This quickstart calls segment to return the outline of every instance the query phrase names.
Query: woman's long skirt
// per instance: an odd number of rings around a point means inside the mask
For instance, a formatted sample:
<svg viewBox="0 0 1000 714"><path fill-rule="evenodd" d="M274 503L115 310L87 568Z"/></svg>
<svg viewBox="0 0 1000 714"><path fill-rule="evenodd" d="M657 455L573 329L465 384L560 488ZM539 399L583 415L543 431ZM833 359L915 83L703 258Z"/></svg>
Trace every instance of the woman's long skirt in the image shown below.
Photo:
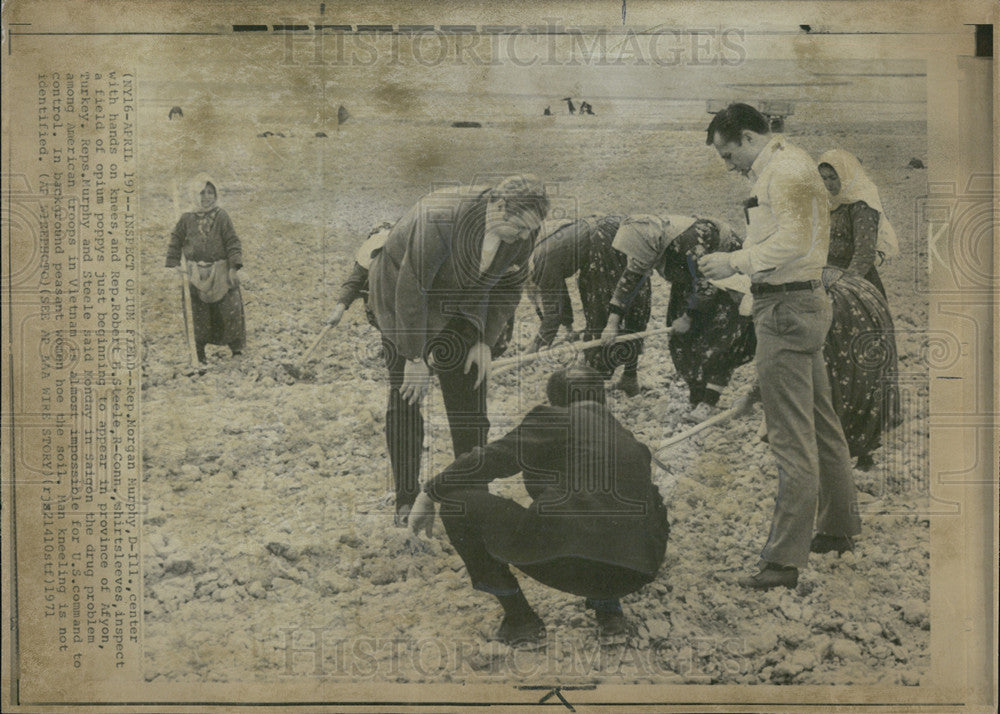
<svg viewBox="0 0 1000 714"><path fill-rule="evenodd" d="M222 299L214 303L206 303L201 300L195 287L190 289L192 314L196 346L202 346L209 344L229 346L233 351L242 351L246 342L244 312L240 289L238 286L230 289Z"/></svg>
<svg viewBox="0 0 1000 714"><path fill-rule="evenodd" d="M824 348L824 355L830 376L832 401L841 421L852 456L864 456L880 446L882 433L899 423L899 401L897 375L897 354L893 322L885 299L877 288L868 280L844 274L829 287L828 292L833 302L833 320Z"/></svg>
<svg viewBox="0 0 1000 714"><path fill-rule="evenodd" d="M753 359L756 346L756 340L752 317L739 315L738 305L725 290L715 289L706 301L703 296L693 314L690 328L686 333L670 334L669 349L676 371L688 385L693 403L699 401L707 384L726 388L735 369ZM685 312L693 289L691 282L678 280L671 284L666 323L671 324Z"/></svg>

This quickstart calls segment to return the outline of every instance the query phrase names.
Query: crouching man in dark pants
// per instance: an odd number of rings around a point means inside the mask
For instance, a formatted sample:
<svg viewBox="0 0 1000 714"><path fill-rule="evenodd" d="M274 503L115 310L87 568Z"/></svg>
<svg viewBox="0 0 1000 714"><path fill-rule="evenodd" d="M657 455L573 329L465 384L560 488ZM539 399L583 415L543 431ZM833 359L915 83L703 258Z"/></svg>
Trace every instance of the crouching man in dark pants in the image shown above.
<svg viewBox="0 0 1000 714"><path fill-rule="evenodd" d="M441 504L441 517L450 540L465 563L474 588L496 596L505 611L496 639L509 643L538 643L546 637L545 625L526 600L509 564L550 587L587 598L587 606L595 610L602 643L624 640L627 626L618 599L652 581L664 557L669 528L662 498L651 479L650 452L606 409L602 376L588 367L553 373L546 388L550 405L535 406L518 426L502 438L463 454L424 487L409 516L414 533L432 526L435 502ZM532 503L528 508L488 492L489 482L521 473Z"/></svg>

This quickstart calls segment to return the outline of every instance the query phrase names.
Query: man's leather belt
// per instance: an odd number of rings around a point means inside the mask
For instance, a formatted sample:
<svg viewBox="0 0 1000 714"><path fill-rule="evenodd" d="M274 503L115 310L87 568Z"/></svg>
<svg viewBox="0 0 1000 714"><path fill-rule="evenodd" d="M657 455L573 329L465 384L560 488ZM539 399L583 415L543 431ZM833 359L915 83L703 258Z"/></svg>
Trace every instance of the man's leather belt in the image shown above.
<svg viewBox="0 0 1000 714"><path fill-rule="evenodd" d="M755 283L751 285L751 294L755 296L766 294L817 289L821 284L821 280L810 280L779 284L761 283Z"/></svg>

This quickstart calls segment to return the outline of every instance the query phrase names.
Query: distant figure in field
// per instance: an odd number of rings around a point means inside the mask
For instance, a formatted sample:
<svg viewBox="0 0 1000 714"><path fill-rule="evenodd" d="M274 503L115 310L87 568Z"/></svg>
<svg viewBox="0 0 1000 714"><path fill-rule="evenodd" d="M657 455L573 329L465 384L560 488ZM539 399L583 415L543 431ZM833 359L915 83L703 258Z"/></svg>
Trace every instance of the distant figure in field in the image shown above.
<svg viewBox="0 0 1000 714"><path fill-rule="evenodd" d="M595 115L592 109L592 105L585 101L584 100L581 104L579 112L580 114L584 114Z"/></svg>
<svg viewBox="0 0 1000 714"><path fill-rule="evenodd" d="M547 116L551 116L552 114L551 110L549 106L547 106L544 110L543 115Z"/></svg>
<svg viewBox="0 0 1000 714"><path fill-rule="evenodd" d="M566 97L561 100L567 102L569 112L571 115L576 113L576 108L572 101L570 97Z"/></svg>
<svg viewBox="0 0 1000 714"><path fill-rule="evenodd" d="M170 110L168 116L168 120L172 120L176 117L179 118L183 118L183 112L180 106L173 106Z"/></svg>

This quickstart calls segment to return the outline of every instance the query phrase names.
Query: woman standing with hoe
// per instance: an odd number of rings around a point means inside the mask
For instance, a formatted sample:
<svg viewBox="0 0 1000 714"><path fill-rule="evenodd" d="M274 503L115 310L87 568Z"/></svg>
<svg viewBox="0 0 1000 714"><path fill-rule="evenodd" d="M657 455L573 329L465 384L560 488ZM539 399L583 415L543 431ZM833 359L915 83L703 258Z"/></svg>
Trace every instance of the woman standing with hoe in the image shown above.
<svg viewBox="0 0 1000 714"><path fill-rule="evenodd" d="M201 174L191 184L195 210L183 214L172 232L165 263L168 268L181 267L181 257L185 259L197 359L206 364L205 344L227 345L234 356L240 355L245 345L245 327L243 306L237 271L242 267L242 247L228 214L217 205L218 194L215 182L205 174Z"/></svg>

